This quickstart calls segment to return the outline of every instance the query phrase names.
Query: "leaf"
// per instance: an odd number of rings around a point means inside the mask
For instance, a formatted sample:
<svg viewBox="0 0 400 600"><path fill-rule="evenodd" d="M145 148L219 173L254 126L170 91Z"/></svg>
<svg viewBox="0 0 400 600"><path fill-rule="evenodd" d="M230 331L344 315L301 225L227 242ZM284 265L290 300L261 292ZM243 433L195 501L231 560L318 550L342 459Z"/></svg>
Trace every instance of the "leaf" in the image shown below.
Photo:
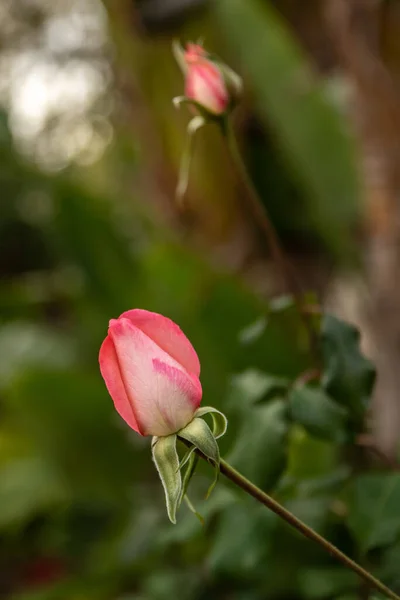
<svg viewBox="0 0 400 600"><path fill-rule="evenodd" d="M347 521L349 528L359 544L362 551L366 552L370 549L391 544L400 534L400 473L386 474L382 473L361 475L350 484Z"/></svg>
<svg viewBox="0 0 400 600"><path fill-rule="evenodd" d="M245 573L247 577L256 571L265 569L265 561L272 548L272 536L276 528L278 518L272 512L267 510L262 506L251 504L237 503L225 509L220 518L212 547L208 557L209 566L218 573L224 573L241 579Z"/></svg>
<svg viewBox="0 0 400 600"><path fill-rule="evenodd" d="M348 254L354 250L350 230L358 215L361 190L355 145L351 138L344 118L336 107L327 99L325 91L313 74L305 56L270 3L253 0L219 0L215 5L215 12L223 33L231 43L240 61L244 76L251 85L259 112L273 132L277 144L302 189L309 204L309 213L320 232L337 256L348 260Z"/></svg>
<svg viewBox="0 0 400 600"><path fill-rule="evenodd" d="M392 545L383 551L381 557L380 566L377 570L376 574L378 578L386 582L392 589L398 589L400 585L400 572L399 568L400 562L400 539L393 545Z"/></svg>
<svg viewBox="0 0 400 600"><path fill-rule="evenodd" d="M232 409L235 409L241 412L245 412L249 410L249 406L257 402L286 391L289 384L289 380L269 374L253 368L249 368L239 374L235 375L231 378L230 393L227 401Z"/></svg>
<svg viewBox="0 0 400 600"><path fill-rule="evenodd" d="M152 456L163 485L166 501L168 516L173 525L176 523L176 512L179 506L181 499L181 492L182 484L181 475L179 467L179 459L176 447L177 435L170 435L165 437L153 438L152 449Z"/></svg>
<svg viewBox="0 0 400 600"><path fill-rule="evenodd" d="M286 444L288 429L287 412L285 404L281 398L266 405L257 405L247 412L240 432L228 459L232 464L255 484L264 489L269 489L274 486L286 466Z"/></svg>
<svg viewBox="0 0 400 600"><path fill-rule="evenodd" d="M331 598L341 593L347 592L353 589L356 591L359 587L359 577L351 571L342 567L332 567L328 568L306 568L302 569L299 575L299 587L301 596L309 600L321 600L324 598Z"/></svg>
<svg viewBox="0 0 400 600"><path fill-rule="evenodd" d="M307 385L299 387L295 387L290 391L288 399L289 403L289 412L292 420L303 426L311 434L324 439L332 440L338 442L344 442L346 438L346 434L345 430L347 419L347 411L341 406L337 404L321 389Z"/></svg>
<svg viewBox="0 0 400 600"><path fill-rule="evenodd" d="M368 407L375 380L375 369L372 363L361 354L360 347L360 335L357 328L331 315L325 315L322 322L321 331L321 346L324 364L324 370L322 378L322 385L330 396L339 403L346 407L355 421L359 423L364 418L365 412Z"/></svg>
<svg viewBox="0 0 400 600"><path fill-rule="evenodd" d="M317 439L308 434L304 428L298 425L291 426L288 438L288 464L286 474L291 478L298 480L302 480L313 479L323 477L329 477L337 466L338 460L338 447L333 442Z"/></svg>

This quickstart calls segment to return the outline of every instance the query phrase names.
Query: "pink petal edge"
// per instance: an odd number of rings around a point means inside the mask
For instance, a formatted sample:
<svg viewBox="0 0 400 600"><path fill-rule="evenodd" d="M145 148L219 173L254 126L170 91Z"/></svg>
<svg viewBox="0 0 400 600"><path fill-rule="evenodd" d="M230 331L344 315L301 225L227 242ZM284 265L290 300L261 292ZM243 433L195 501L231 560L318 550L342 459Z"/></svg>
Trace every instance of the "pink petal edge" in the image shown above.
<svg viewBox="0 0 400 600"><path fill-rule="evenodd" d="M115 408L120 415L132 429L141 435L144 435L141 430L135 415L133 407L130 402L125 389L114 344L110 336L108 334L101 346L99 353L99 360L100 370L110 395L114 403Z"/></svg>
<svg viewBox="0 0 400 600"><path fill-rule="evenodd" d="M136 327L156 343L160 348L181 365L187 371L199 378L200 372L200 364L198 356L193 346L186 336L177 324L167 317L153 312L142 309L132 309L121 314L119 319L126 318Z"/></svg>

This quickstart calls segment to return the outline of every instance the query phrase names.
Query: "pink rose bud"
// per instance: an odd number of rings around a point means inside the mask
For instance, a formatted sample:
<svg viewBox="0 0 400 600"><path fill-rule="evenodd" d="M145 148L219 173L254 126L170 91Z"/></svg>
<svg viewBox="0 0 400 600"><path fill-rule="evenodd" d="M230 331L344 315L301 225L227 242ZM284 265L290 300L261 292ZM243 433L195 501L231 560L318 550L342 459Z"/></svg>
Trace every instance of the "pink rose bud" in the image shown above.
<svg viewBox="0 0 400 600"><path fill-rule="evenodd" d="M230 101L230 96L223 73L217 64L207 58L207 54L201 46L194 44L188 44L183 56L186 66L185 95L188 98L196 102L209 112L216 115L221 115L227 111Z"/></svg>
<svg viewBox="0 0 400 600"><path fill-rule="evenodd" d="M178 326L171 320L159 314L139 309L124 312L118 319L112 319L109 324L108 334L101 347L99 355L100 370L117 411L130 427L140 434L147 436L167 436L177 432L191 422L202 398L202 388L199 380L200 366L198 357L192 345Z"/></svg>

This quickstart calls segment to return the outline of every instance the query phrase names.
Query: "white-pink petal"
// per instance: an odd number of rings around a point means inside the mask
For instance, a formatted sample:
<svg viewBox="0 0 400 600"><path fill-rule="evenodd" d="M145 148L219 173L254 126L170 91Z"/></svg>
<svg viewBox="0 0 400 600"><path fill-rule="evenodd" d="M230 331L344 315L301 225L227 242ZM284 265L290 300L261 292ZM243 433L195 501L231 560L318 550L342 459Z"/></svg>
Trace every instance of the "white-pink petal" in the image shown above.
<svg viewBox="0 0 400 600"><path fill-rule="evenodd" d="M192 373L198 377L200 374L200 363L196 352L191 343L182 331L179 326L170 319L160 314L141 309L133 309L123 313L120 317L128 319L138 328L150 338L163 350L168 354L190 373Z"/></svg>
<svg viewBox="0 0 400 600"><path fill-rule="evenodd" d="M133 318L125 318L125 313L119 319L110 321L109 335L114 347L122 380L128 401L142 434L162 436L174 433L189 423L201 401L201 386L197 377L189 371L143 331L148 325L145 318L143 328L133 325ZM169 325L167 330L157 336L169 348L166 333L172 331L181 339ZM149 325L152 334L156 331L154 323ZM194 361L188 363L186 354L186 364L194 365ZM123 415L116 402L116 409ZM134 315L135 318L141 315Z"/></svg>
<svg viewBox="0 0 400 600"><path fill-rule="evenodd" d="M100 370L109 393L113 400L116 410L132 429L141 434L143 434L136 419L133 406L127 395L122 378L117 356L113 341L108 335L100 348L99 359Z"/></svg>

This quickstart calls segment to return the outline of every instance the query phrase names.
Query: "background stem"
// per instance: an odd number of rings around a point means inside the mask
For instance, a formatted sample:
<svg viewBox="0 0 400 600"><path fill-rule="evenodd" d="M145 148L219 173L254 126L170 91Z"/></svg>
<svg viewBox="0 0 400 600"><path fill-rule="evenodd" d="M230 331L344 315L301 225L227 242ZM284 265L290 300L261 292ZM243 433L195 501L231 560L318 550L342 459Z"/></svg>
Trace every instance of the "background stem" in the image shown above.
<svg viewBox="0 0 400 600"><path fill-rule="evenodd" d="M266 209L259 196L242 158L236 138L231 124L229 118L224 121L223 130L233 165L247 192L247 197L246 208L250 207L252 216L264 234L269 249L272 257L279 271L283 284L292 295L296 298L302 297L303 292L302 288L295 275L292 271L287 261L274 227L270 219Z"/></svg>
<svg viewBox="0 0 400 600"><path fill-rule="evenodd" d="M284 286L292 295L296 303L301 318L308 332L311 350L314 358L317 364L319 363L318 340L314 328L312 315L306 312L303 307L303 299L304 291L285 255L274 227L269 217L267 210L262 202L244 163L238 145L231 123L228 117L222 123L221 128L227 143L228 148L233 165L241 181L247 192L247 197L246 208L250 207L251 213L254 220L263 232L266 242L276 266Z"/></svg>

